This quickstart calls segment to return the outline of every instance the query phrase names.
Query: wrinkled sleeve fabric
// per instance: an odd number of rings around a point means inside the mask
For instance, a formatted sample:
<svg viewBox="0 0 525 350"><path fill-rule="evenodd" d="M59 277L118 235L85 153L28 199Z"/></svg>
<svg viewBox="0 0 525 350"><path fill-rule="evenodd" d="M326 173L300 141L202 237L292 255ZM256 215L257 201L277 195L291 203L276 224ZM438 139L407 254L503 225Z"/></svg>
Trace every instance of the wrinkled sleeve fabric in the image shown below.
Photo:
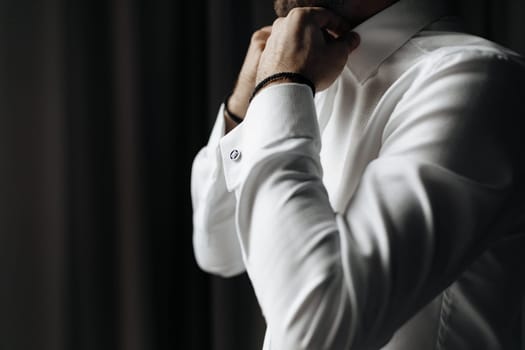
<svg viewBox="0 0 525 350"><path fill-rule="evenodd" d="M223 106L221 106L207 145L197 154L193 162L191 184L191 192L193 211L193 241L194 255L200 268L208 272L225 277L230 277L242 273L245 269L236 233L234 218L236 201L233 193L227 192L219 149L219 139L224 136Z"/></svg>
<svg viewBox="0 0 525 350"><path fill-rule="evenodd" d="M297 84L283 84L270 87L260 92L252 102L242 127L238 127L219 141L226 187L237 196L235 217L245 267L267 321L271 340L267 341L272 350L315 349L374 349L385 343L399 326L452 282L486 245L489 238L488 229L504 206L513 182L513 171L502 129L497 126L510 120L507 115L521 108L514 94L505 93L516 67L505 59L489 54L474 51L445 56L428 66L424 66L389 116L383 131L380 154L367 168L345 212L334 213L322 180L322 168L319 156L321 142L314 104L309 87ZM237 150L242 156L231 159L231 150Z"/></svg>

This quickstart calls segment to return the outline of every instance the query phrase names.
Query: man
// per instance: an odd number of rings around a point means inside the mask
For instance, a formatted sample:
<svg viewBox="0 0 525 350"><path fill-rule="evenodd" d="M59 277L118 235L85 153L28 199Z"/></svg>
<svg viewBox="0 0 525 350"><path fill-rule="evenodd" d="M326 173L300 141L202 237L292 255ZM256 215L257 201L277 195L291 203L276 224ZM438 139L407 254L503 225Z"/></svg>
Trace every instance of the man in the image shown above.
<svg viewBox="0 0 525 350"><path fill-rule="evenodd" d="M192 177L192 194L194 209L194 249L199 266L210 272L226 276L247 272L268 325L264 348L273 350L314 349L378 349L399 350L518 349L522 298L525 289L524 234L521 147L517 121L524 116L525 65L516 54L480 38L461 33L442 5L433 0L355 0L339 1L277 0L274 5L279 18L270 26L255 33L233 94L222 107L208 144L195 158Z"/></svg>

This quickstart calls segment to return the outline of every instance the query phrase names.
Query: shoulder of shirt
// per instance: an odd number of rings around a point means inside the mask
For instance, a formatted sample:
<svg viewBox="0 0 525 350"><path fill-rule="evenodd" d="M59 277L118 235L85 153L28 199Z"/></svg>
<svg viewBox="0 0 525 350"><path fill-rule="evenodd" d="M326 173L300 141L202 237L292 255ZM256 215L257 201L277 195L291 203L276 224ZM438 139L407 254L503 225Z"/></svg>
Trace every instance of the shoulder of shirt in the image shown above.
<svg viewBox="0 0 525 350"><path fill-rule="evenodd" d="M418 49L421 53L420 59L432 65L442 63L461 63L482 60L486 62L506 62L516 64L525 70L525 61L524 57L513 51L501 45L481 37L461 31L449 30L442 29L439 26L435 27L430 27L420 32L409 40L408 44Z"/></svg>

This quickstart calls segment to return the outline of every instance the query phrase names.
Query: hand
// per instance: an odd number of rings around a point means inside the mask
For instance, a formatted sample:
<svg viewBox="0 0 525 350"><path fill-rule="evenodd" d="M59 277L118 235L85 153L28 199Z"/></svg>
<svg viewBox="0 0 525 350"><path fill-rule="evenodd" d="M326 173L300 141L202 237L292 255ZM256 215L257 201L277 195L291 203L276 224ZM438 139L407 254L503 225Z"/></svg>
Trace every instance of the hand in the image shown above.
<svg viewBox="0 0 525 350"><path fill-rule="evenodd" d="M249 47L234 90L228 101L228 106L231 112L244 119L249 103L249 100L255 87L256 76L261 54L265 48L266 42L272 31L272 26L266 26L253 33Z"/></svg>
<svg viewBox="0 0 525 350"><path fill-rule="evenodd" d="M287 17L277 19L273 25L270 37L267 39L266 46L261 56L258 67L256 81L259 82L270 75L281 72L293 72L300 73L313 82L318 92L329 87L339 75L345 66L348 56L359 44L359 37L356 33L350 32L350 25L345 20L328 9L317 7L303 7L291 10Z"/></svg>

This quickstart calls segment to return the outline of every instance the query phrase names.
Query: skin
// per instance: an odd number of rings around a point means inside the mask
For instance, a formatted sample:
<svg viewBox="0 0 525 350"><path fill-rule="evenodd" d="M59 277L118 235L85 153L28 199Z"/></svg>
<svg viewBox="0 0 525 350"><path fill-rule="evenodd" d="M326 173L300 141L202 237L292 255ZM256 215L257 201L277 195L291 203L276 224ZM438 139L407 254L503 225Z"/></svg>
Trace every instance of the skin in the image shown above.
<svg viewBox="0 0 525 350"><path fill-rule="evenodd" d="M321 7L329 9L338 15L343 17L354 27L375 13L376 13L398 0L324 0L274 0L274 8L275 12L278 17L286 17L292 9L302 7Z"/></svg>
<svg viewBox="0 0 525 350"><path fill-rule="evenodd" d="M349 55L359 44L359 36L350 29L398 0L275 0L274 8L278 17L271 26L264 27L253 33L249 47L235 87L228 101L228 107L231 112L244 119L248 107L250 97L257 83L270 75L280 72L295 72L300 73L312 81L316 87L316 91L322 91L331 85L343 70ZM237 125L225 116L226 130L227 133ZM285 83L287 80L279 80L269 85Z"/></svg>

